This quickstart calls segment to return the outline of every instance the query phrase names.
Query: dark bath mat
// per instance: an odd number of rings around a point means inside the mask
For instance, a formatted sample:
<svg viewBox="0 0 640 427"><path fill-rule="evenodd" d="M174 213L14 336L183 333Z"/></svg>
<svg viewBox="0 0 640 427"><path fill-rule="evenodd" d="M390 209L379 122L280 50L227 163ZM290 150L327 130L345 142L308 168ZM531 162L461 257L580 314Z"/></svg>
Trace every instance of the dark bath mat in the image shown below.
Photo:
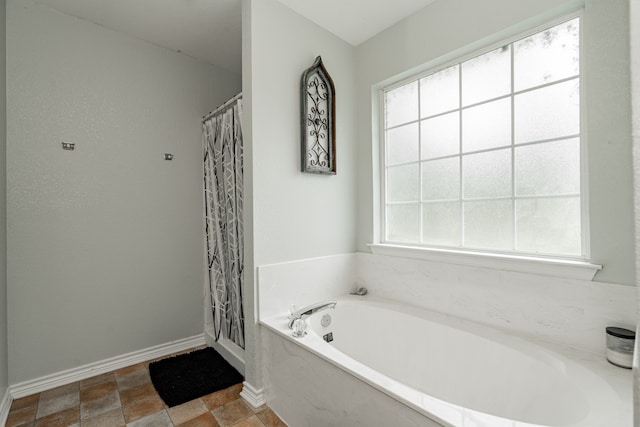
<svg viewBox="0 0 640 427"><path fill-rule="evenodd" d="M156 390L165 403L170 407L176 406L197 398L231 386L243 381L243 376L239 373L212 348L203 349L154 362L149 365L149 370L152 382Z"/></svg>

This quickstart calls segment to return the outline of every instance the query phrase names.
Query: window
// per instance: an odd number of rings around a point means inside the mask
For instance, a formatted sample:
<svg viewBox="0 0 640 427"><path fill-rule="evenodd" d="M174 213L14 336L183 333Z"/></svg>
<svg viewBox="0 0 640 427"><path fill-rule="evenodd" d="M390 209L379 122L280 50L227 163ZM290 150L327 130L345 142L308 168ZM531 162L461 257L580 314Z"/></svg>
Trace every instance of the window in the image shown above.
<svg viewBox="0 0 640 427"><path fill-rule="evenodd" d="M578 258L585 255L582 229L580 104L579 17L456 64L384 90L383 238L385 243Z"/></svg>

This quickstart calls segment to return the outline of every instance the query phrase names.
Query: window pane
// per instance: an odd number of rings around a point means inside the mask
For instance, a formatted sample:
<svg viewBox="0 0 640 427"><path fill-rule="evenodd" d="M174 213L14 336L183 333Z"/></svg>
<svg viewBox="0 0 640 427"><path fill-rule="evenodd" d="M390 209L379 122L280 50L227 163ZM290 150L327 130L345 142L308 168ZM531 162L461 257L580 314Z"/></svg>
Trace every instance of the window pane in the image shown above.
<svg viewBox="0 0 640 427"><path fill-rule="evenodd" d="M423 204L423 243L435 245L454 246L459 246L461 233L460 224L461 220L460 215L460 202L446 202L444 203L429 203Z"/></svg>
<svg viewBox="0 0 640 427"><path fill-rule="evenodd" d="M581 255L580 197L575 197L569 198L554 198L548 199L544 198L516 200L516 221L517 249L521 251L555 254Z"/></svg>
<svg viewBox="0 0 640 427"><path fill-rule="evenodd" d="M418 164L412 164L403 166L389 167L387 170L387 200L390 202L413 201L417 201L419 197L419 169Z"/></svg>
<svg viewBox="0 0 640 427"><path fill-rule="evenodd" d="M512 204L511 200L490 200L484 201L463 202L464 208L464 247L506 250L512 249L513 221Z"/></svg>
<svg viewBox="0 0 640 427"><path fill-rule="evenodd" d="M455 112L434 118L421 121L421 135L422 159L426 159L450 155L459 153L459 146L460 142L459 133L459 113Z"/></svg>
<svg viewBox="0 0 640 427"><path fill-rule="evenodd" d="M419 160L419 145L418 122L389 130L387 132L386 144L387 148L387 164L393 164L417 161Z"/></svg>
<svg viewBox="0 0 640 427"><path fill-rule="evenodd" d="M420 227L419 218L419 204L412 204L410 205L395 205L387 206L386 213L386 241L399 242L415 243L419 242Z"/></svg>
<svg viewBox="0 0 640 427"><path fill-rule="evenodd" d="M420 96L421 116L426 117L459 108L459 66L457 65L431 75L420 80Z"/></svg>
<svg viewBox="0 0 640 427"><path fill-rule="evenodd" d="M408 84L388 92L386 92L385 98L386 120L386 126L387 128L413 121L418 119L418 82L416 81Z"/></svg>
<svg viewBox="0 0 640 427"><path fill-rule="evenodd" d="M516 91L574 76L579 74L579 20L575 19L549 29L517 42L514 45L514 82Z"/></svg>
<svg viewBox="0 0 640 427"><path fill-rule="evenodd" d="M509 146L511 143L511 98L506 98L464 110L462 114L462 137L463 151L467 152L503 146Z"/></svg>
<svg viewBox="0 0 640 427"><path fill-rule="evenodd" d="M459 199L460 194L460 174L459 157L450 158L425 162L422 165L422 200L432 200Z"/></svg>
<svg viewBox="0 0 640 427"><path fill-rule="evenodd" d="M576 194L580 193L580 152L579 139L573 139L537 144L515 148L515 161L516 195L520 196L535 195L541 195Z"/></svg>
<svg viewBox="0 0 640 427"><path fill-rule="evenodd" d="M511 63L510 46L507 45L462 63L462 100L463 106L469 105L507 94L511 92Z"/></svg>
<svg viewBox="0 0 640 427"><path fill-rule="evenodd" d="M462 162L463 170L463 188L464 198L501 197L511 195L511 150L508 149L494 151L463 156Z"/></svg>
<svg viewBox="0 0 640 427"><path fill-rule="evenodd" d="M385 240L391 242L480 249L487 251L515 251L555 255L581 256L581 175L580 22L577 18L426 76L384 92L384 196Z"/></svg>
<svg viewBox="0 0 640 427"><path fill-rule="evenodd" d="M553 138L578 134L580 130L579 87L579 81L575 79L570 81L554 85L515 96L515 143L521 143Z"/></svg>

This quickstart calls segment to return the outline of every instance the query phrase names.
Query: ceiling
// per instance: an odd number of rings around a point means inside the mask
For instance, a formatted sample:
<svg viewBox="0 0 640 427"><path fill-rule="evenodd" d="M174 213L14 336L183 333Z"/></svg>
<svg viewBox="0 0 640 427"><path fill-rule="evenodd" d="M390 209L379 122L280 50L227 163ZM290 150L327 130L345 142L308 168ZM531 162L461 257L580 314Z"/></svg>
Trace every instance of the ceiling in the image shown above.
<svg viewBox="0 0 640 427"><path fill-rule="evenodd" d="M49 6L59 11L132 36L172 50L177 51L221 67L238 74L241 72L241 0L33 0L38 4Z"/></svg>
<svg viewBox="0 0 640 427"><path fill-rule="evenodd" d="M303 0L277 0L283 4L341 38L354 46L358 45L382 31L431 3L436 0Z"/></svg>
<svg viewBox="0 0 640 427"><path fill-rule="evenodd" d="M180 52L239 74L241 70L241 0L33 0L38 4L51 7L59 11L135 37L175 51ZM353 45L357 45L434 1L433 0L279 0L283 4Z"/></svg>

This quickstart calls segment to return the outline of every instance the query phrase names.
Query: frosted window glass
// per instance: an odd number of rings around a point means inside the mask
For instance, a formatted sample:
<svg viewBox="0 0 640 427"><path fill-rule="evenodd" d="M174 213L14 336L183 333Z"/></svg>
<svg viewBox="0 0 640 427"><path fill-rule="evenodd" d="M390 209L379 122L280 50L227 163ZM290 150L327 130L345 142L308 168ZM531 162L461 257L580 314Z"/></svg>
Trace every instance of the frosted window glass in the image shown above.
<svg viewBox="0 0 640 427"><path fill-rule="evenodd" d="M435 200L458 199L460 194L460 166L458 157L444 159L425 162L422 165L422 200Z"/></svg>
<svg viewBox="0 0 640 427"><path fill-rule="evenodd" d="M580 192L580 153L579 138L524 146L515 148L515 162L516 196L541 195L576 194Z"/></svg>
<svg viewBox="0 0 640 427"><path fill-rule="evenodd" d="M491 200L489 201L481 201L463 202L464 210L464 246L467 247L506 250L512 249L513 229L512 200Z"/></svg>
<svg viewBox="0 0 640 427"><path fill-rule="evenodd" d="M510 46L507 45L462 63L462 102L463 106L469 105L504 95L509 94L511 90L511 63Z"/></svg>
<svg viewBox="0 0 640 427"><path fill-rule="evenodd" d="M387 164L395 164L415 161L419 160L419 143L418 122L392 129L387 131L386 145L387 149Z"/></svg>
<svg viewBox="0 0 640 427"><path fill-rule="evenodd" d="M402 165L404 166L389 167L387 170L387 200L390 202L413 201L417 201L419 197L419 169L418 164Z"/></svg>
<svg viewBox="0 0 640 427"><path fill-rule="evenodd" d="M581 255L580 197L575 197L569 198L554 198L524 199L516 201L516 224L517 250L528 252L535 252L553 254Z"/></svg>
<svg viewBox="0 0 640 427"><path fill-rule="evenodd" d="M387 128L413 121L418 120L418 81L413 82L385 93L386 125Z"/></svg>
<svg viewBox="0 0 640 427"><path fill-rule="evenodd" d="M507 98L463 110L462 121L462 138L463 152L467 152L503 146L509 146L511 143L511 99Z"/></svg>
<svg viewBox="0 0 640 427"><path fill-rule="evenodd" d="M574 19L519 41L514 44L514 78L515 90L517 91L578 75L579 71L579 19Z"/></svg>
<svg viewBox="0 0 640 427"><path fill-rule="evenodd" d="M502 197L511 195L511 149L500 150L463 156L462 160L463 174L463 193L465 198Z"/></svg>
<svg viewBox="0 0 640 427"><path fill-rule="evenodd" d="M515 143L521 143L579 134L580 129L579 90L579 81L575 79L515 96Z"/></svg>
<svg viewBox="0 0 640 427"><path fill-rule="evenodd" d="M386 240L394 242L403 242L414 243L419 241L420 227L420 211L418 203L409 205L395 205L387 206L386 213Z"/></svg>
<svg viewBox="0 0 640 427"><path fill-rule="evenodd" d="M384 92L384 194L385 240L390 242L499 251L514 251L555 255L581 255L581 201L580 20L577 18L436 72Z"/></svg>
<svg viewBox="0 0 640 427"><path fill-rule="evenodd" d="M429 203L423 204L423 243L435 245L456 246L460 245L461 230L460 225L461 221L460 212L460 202L447 202L443 203Z"/></svg>
<svg viewBox="0 0 640 427"><path fill-rule="evenodd" d="M421 135L422 159L426 159L450 155L459 153L460 136L459 138L459 112L452 113L421 121Z"/></svg>
<svg viewBox="0 0 640 427"><path fill-rule="evenodd" d="M453 110L459 108L459 66L456 65L426 77L420 80L420 96L421 116L425 117Z"/></svg>

